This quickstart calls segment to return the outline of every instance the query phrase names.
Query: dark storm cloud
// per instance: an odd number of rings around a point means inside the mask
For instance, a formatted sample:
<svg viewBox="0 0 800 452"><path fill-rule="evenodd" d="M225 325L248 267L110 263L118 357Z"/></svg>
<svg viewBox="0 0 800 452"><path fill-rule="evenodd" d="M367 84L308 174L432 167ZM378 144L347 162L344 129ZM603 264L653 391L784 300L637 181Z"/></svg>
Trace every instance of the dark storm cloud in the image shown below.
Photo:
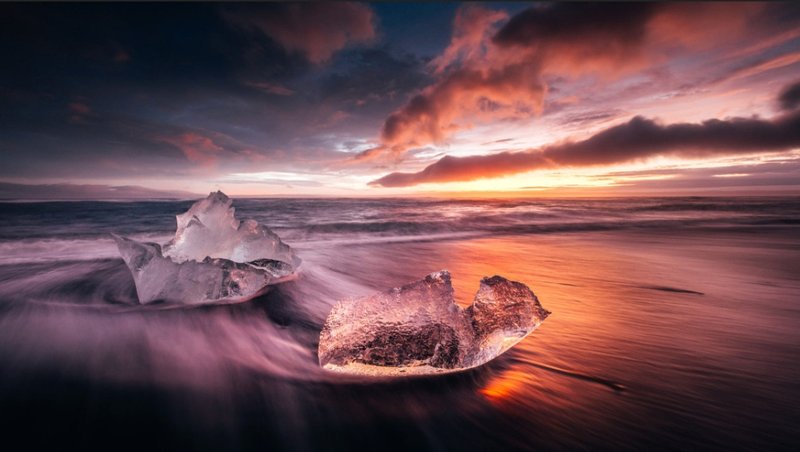
<svg viewBox="0 0 800 452"><path fill-rule="evenodd" d="M658 156L676 156L686 158L697 158L790 150L800 146L800 111L771 120L752 118L714 119L697 124L683 123L663 125L642 117L635 117L628 122L602 131L585 140L553 145L534 150L465 157L445 157L417 173L392 173L374 181L370 184L388 187L409 186L431 182L465 181L520 173L543 168L607 165L646 160Z"/></svg>
<svg viewBox="0 0 800 452"><path fill-rule="evenodd" d="M248 64L242 50L254 45L252 40L227 27L214 6L209 4L33 4L3 4L2 53L11 62L3 73L20 83L32 85L53 81L58 87L75 88L106 81L135 81L141 84L177 81L188 83L219 81L231 76L243 64ZM274 46L264 53L271 58L277 58L286 53ZM283 57L274 63L278 66L286 66L289 60Z"/></svg>
<svg viewBox="0 0 800 452"><path fill-rule="evenodd" d="M778 101L781 108L785 110L792 110L800 106L800 81L788 86L782 90L779 96Z"/></svg>
<svg viewBox="0 0 800 452"><path fill-rule="evenodd" d="M232 22L247 28L257 29L273 39L290 52L298 52L315 64L323 63L329 60L333 54L351 44L364 43L374 40L376 36L375 23L376 19L373 11L367 4L344 2L333 3L319 2L287 3L265 5L242 5L228 6L225 10L225 16Z"/></svg>
<svg viewBox="0 0 800 452"><path fill-rule="evenodd" d="M597 3L554 4L547 7L530 8L514 16L498 31L492 41L502 46L561 45L595 46L599 52L616 51L626 53L640 44L645 36L647 22L662 6L655 3L620 3L605 2Z"/></svg>
<svg viewBox="0 0 800 452"><path fill-rule="evenodd" d="M257 164L264 158L252 146L233 137L213 130L145 120L141 118L107 113L90 112L77 118L71 113L67 120L60 122L56 119L34 126L19 123L4 133L0 146L7 157L0 169L0 175L6 177L28 177L31 172L38 177L59 177L67 173L73 177L146 176L176 177L186 174L208 173L217 168L233 167Z"/></svg>
<svg viewBox="0 0 800 452"><path fill-rule="evenodd" d="M342 68L332 68L331 73L322 78L319 89L321 99L325 101L338 100L360 106L382 101L402 102L407 96L431 81L425 70L425 62L412 54L395 54L385 47L350 52L342 56Z"/></svg>
<svg viewBox="0 0 800 452"><path fill-rule="evenodd" d="M201 4L37 4L33 5L3 4L0 8L3 25L0 29L0 52L6 64L0 74L0 100L3 104L0 128L4 137L4 154L9 160L2 170L3 176L49 176L87 173L106 176L122 174L171 174L193 168L196 162L162 139L198 129L207 129L215 115L237 116L230 106L237 103L230 100L251 98L253 89L239 84L239 72L243 69L270 68L269 76L298 73L307 63L296 60L271 43L255 41L228 27L213 5ZM247 51L258 48L264 61L249 61ZM282 68L279 74L269 66Z"/></svg>
<svg viewBox="0 0 800 452"><path fill-rule="evenodd" d="M385 43L376 43L376 19L369 6L362 4L296 5L255 4L239 5L161 3L127 4L0 4L0 9L0 145L7 161L0 169L0 176L13 177L191 175L198 170L252 170L296 163L321 166L342 156L336 149L340 142L371 135L386 115L428 80L424 74L424 62L414 55L400 55ZM269 33L261 25L245 26L231 18L245 9L256 22L267 17L286 19ZM317 31L312 40L302 40L308 26Z"/></svg>

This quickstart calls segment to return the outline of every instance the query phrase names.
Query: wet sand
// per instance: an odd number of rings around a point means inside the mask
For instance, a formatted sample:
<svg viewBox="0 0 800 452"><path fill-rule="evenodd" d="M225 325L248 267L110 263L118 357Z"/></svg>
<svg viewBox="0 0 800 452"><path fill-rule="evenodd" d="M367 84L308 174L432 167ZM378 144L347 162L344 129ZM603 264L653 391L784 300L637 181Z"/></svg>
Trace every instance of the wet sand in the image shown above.
<svg viewBox="0 0 800 452"><path fill-rule="evenodd" d="M747 231L716 229L585 232L364 244L296 245L305 262L301 276L256 300L238 305L177 310L131 309L124 301L136 296L120 259L50 264L11 264L0 267L0 343L0 398L5 436L33 448L69 445L84 449L309 450L552 450L556 449L797 450L800 444L797 422L800 417L800 328L800 237L794 228L754 228ZM497 274L528 284L552 315L528 339L487 366L454 376L375 383L326 373L317 367L315 351L319 329L334 299L396 286L444 268L452 273L458 303L470 304L481 277Z"/></svg>

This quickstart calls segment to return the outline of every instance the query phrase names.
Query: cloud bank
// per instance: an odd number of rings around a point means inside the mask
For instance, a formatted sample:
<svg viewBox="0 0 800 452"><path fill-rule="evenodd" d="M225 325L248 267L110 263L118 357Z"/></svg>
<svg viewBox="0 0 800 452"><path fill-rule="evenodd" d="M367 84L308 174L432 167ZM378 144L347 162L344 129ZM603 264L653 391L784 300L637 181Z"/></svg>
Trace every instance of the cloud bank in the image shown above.
<svg viewBox="0 0 800 452"><path fill-rule="evenodd" d="M662 125L652 120L637 116L626 123L604 130L583 141L560 143L533 150L464 157L447 156L416 173L392 173L373 181L371 185L387 187L406 187L424 183L466 181L516 174L539 169L563 167L581 167L618 164L646 160L659 156L671 156L693 159L698 158L791 150L800 146L800 112L795 111L771 120L752 118L713 119L700 123L682 123Z"/></svg>

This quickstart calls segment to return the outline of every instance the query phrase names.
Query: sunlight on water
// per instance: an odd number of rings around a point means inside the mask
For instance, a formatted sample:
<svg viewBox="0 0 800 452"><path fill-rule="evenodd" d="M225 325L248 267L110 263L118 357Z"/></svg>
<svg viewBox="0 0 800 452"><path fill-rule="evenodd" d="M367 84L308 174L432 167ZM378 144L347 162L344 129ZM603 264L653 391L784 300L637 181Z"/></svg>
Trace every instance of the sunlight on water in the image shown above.
<svg viewBox="0 0 800 452"><path fill-rule="evenodd" d="M530 376L527 372L516 370L510 370L502 372L499 376L491 378L488 384L478 391L490 401L496 402L500 402L504 399L516 397L519 392L529 385Z"/></svg>

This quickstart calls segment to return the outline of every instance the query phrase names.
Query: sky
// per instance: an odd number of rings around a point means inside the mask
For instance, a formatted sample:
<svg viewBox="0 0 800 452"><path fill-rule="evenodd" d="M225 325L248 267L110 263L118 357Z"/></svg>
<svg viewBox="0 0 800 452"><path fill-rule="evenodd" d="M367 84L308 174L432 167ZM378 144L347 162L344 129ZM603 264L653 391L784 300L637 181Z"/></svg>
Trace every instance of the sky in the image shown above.
<svg viewBox="0 0 800 452"><path fill-rule="evenodd" d="M534 196L771 194L800 193L800 6L784 3L250 3L0 4L0 185L47 184L57 193L70 183L90 187L137 186L150 190L203 193L219 189L238 196L481 196Z"/></svg>

